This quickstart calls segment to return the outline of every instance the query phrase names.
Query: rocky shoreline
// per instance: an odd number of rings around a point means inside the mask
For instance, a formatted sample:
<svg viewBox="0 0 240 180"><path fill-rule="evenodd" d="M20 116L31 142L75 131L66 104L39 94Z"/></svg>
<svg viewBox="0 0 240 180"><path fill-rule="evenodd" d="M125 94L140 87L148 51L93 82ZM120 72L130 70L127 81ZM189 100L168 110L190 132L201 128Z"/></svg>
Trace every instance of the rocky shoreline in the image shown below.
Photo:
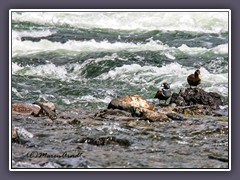
<svg viewBox="0 0 240 180"><path fill-rule="evenodd" d="M72 140L70 142L81 146L85 144L97 146L119 146L123 148L129 148L135 143L131 138L125 137L119 133L119 128L124 128L124 132L128 129L144 129L142 136L147 132L148 136L149 136L148 128L155 137L159 136L152 128L157 127L161 128L165 126L169 128L173 126L172 122L176 122L182 124L182 127L189 128L192 137L196 137L202 135L211 137L213 135L215 136L224 135L224 139L227 138L228 130L228 110L219 108L223 105L220 94L214 93L209 93L197 88L188 88L183 91L173 94L169 105L155 105L149 102L140 95L136 94L120 97L112 100L106 109L95 112L85 111L80 110L76 111L72 111L58 112L55 105L52 103L37 102L33 104L23 103L16 103L12 104L12 143L29 147L36 143L33 139L38 135L33 131L28 131L30 124L25 127L21 126L23 122L37 124L42 127L47 131L48 128L54 126L65 126L63 128L72 128L76 129L93 128L97 129L100 127L110 128L104 124L112 124L117 123L119 127L109 132L98 134L97 130L95 135L88 134L81 134L80 137L74 137L71 135ZM218 148L217 152L211 152L211 148L206 154L207 159L222 161L224 164L228 161L226 158L226 149L224 151L224 155ZM200 124L207 127L204 129L199 129ZM208 123L212 124L216 124L216 127L208 126ZM182 140L182 136L176 137L179 141ZM84 153L87 160L88 154L89 153ZM131 134L133 132L127 132ZM173 136L169 138L175 138ZM180 130L182 134L182 129Z"/></svg>

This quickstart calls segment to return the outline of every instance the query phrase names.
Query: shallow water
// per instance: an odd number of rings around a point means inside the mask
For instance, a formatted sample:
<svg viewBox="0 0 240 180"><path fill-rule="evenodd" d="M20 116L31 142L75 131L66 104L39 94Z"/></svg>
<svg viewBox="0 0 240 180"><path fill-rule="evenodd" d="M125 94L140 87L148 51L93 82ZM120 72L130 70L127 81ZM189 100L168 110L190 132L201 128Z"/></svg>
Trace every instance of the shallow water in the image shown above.
<svg viewBox="0 0 240 180"><path fill-rule="evenodd" d="M13 156L13 168L35 168L36 165L39 168L48 168L47 164L51 164L51 168L158 168L162 169L173 168L228 168L228 117L188 117L188 119L183 121L159 122L151 122L132 117L126 113L119 115L110 115L102 117L97 117L91 112L87 112L82 110L79 112L71 112L61 113L60 118L56 121L45 118L17 115L13 115L13 124L16 128L24 126L25 130L33 134L32 138L25 138L26 142L19 144L14 143L12 146ZM58 156L64 154L73 155L81 154L80 156L72 158L67 157L55 158L48 156ZM44 157L39 154L46 153L48 157Z"/></svg>

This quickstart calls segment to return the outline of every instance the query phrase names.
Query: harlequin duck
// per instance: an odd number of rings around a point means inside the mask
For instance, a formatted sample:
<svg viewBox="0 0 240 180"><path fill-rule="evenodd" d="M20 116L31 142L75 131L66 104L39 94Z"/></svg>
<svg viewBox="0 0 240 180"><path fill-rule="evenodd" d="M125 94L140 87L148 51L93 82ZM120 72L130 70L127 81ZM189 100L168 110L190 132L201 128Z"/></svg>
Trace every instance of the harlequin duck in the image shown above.
<svg viewBox="0 0 240 180"><path fill-rule="evenodd" d="M194 74L189 75L187 78L188 83L190 86L191 89L191 86L196 86L200 84L201 83L201 79L199 78L200 72L200 70L196 70Z"/></svg>
<svg viewBox="0 0 240 180"><path fill-rule="evenodd" d="M170 84L169 84L166 82L164 82L159 89L156 94L154 98L158 98L160 100L158 101L165 100L165 105L166 103L166 101L170 98L171 94L170 88ZM163 87L162 89L160 88Z"/></svg>

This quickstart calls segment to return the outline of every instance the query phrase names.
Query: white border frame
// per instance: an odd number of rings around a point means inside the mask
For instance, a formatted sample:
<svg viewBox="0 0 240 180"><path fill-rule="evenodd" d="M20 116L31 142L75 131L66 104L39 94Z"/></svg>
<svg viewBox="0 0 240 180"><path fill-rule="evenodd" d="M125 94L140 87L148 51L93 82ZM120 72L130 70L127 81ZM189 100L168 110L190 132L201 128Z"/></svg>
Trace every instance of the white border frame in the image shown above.
<svg viewBox="0 0 240 180"><path fill-rule="evenodd" d="M10 9L9 12L9 171L231 171L231 10L229 9ZM228 51L229 56L228 69L228 85L229 103L228 107L229 111L228 119L229 135L228 143L229 151L229 169L70 169L72 168L66 169L59 169L55 168L51 169L20 169L12 168L12 144L11 139L12 117L12 106L11 108L12 102L12 85L11 87L12 81L12 38L12 12L22 12L20 11L33 12L39 11L48 12L70 12L74 11L83 12L92 12L96 11L101 12L121 12L119 11L126 12L182 12L228 12L228 30L229 34Z"/></svg>

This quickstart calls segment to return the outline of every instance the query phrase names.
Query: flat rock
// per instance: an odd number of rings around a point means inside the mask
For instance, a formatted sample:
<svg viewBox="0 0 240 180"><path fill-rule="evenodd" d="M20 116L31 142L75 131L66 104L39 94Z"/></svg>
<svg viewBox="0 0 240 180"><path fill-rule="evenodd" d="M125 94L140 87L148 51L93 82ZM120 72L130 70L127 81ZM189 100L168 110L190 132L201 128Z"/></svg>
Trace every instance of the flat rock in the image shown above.
<svg viewBox="0 0 240 180"><path fill-rule="evenodd" d="M12 109L13 113L19 113L24 114L31 115L32 113L37 114L40 112L41 108L40 106L28 103L20 102L18 103L16 103L12 104Z"/></svg>
<svg viewBox="0 0 240 180"><path fill-rule="evenodd" d="M166 114L161 113L157 111L145 110L143 113L143 115L141 119L144 119L154 122L156 121L167 122L171 120L166 116Z"/></svg>

